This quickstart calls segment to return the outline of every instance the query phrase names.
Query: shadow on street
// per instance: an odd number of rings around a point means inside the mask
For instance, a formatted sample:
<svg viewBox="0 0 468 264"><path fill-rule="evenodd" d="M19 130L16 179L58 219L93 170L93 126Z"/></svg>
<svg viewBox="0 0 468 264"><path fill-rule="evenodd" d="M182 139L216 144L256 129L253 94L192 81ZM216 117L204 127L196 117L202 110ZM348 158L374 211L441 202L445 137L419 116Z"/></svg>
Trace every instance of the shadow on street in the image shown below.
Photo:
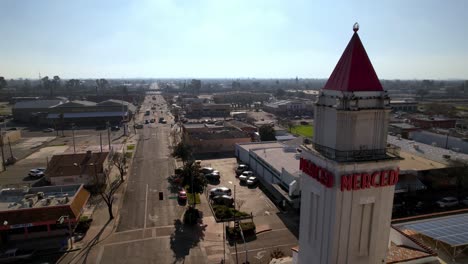
<svg viewBox="0 0 468 264"><path fill-rule="evenodd" d="M175 260L174 259L174 263L178 262L185 259L185 257L189 255L191 248L197 247L200 241L204 240L206 225L204 225L200 217L200 221L196 225L192 226L185 225L180 219L175 220L174 223L175 228L174 233L171 234L170 241L171 250L173 251Z"/></svg>

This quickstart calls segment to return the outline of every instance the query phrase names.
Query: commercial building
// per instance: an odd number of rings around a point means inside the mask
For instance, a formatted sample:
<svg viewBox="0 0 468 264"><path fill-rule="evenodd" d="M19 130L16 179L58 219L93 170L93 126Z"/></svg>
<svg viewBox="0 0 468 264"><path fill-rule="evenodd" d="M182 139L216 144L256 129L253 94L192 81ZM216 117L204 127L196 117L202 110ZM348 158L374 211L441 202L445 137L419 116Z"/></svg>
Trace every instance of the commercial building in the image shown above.
<svg viewBox="0 0 468 264"><path fill-rule="evenodd" d="M456 124L456 119L453 119L441 117L433 117L419 116L415 116L410 118L410 122L414 125L420 128L428 129L429 128L444 128L448 129L451 128L455 128Z"/></svg>
<svg viewBox="0 0 468 264"><path fill-rule="evenodd" d="M10 188L0 190L0 218L4 222L0 227L0 232L2 236L2 242L7 242L17 240L63 235L68 234L68 220L74 225L78 220L90 196L89 192L84 189L82 185L68 185L64 186L54 186L27 188ZM56 222L63 216L68 218L61 224Z"/></svg>
<svg viewBox="0 0 468 264"><path fill-rule="evenodd" d="M66 154L54 155L49 162L45 174L46 179L53 185L84 184L87 185L92 185L104 182L106 169L107 171L109 167L109 152L95 152L87 151L86 153Z"/></svg>
<svg viewBox="0 0 468 264"><path fill-rule="evenodd" d="M417 112L418 110L418 104L416 101L398 100L391 100L390 103L390 105L392 109L392 111L397 112Z"/></svg>
<svg viewBox="0 0 468 264"><path fill-rule="evenodd" d="M182 128L183 134L182 138L184 143L188 144L192 149L195 154L234 154L235 147L235 143L250 142L252 141L250 134L233 127L225 126L220 126L204 124L184 124Z"/></svg>
<svg viewBox="0 0 468 264"><path fill-rule="evenodd" d="M311 101L299 100L281 100L273 102L265 103L263 106L263 110L266 112L272 113L276 115L285 116L306 115L312 115L313 111L313 104Z"/></svg>
<svg viewBox="0 0 468 264"><path fill-rule="evenodd" d="M186 116L191 118L210 117L228 117L230 116L231 106L230 104L214 104L196 103L192 103L188 105L187 105L185 109L186 113Z"/></svg>
<svg viewBox="0 0 468 264"><path fill-rule="evenodd" d="M283 203L295 209L299 209L300 203L300 187L299 154L296 149L302 144L302 141L296 140L283 142L267 142L245 143L236 144L236 156L240 163L249 165L250 170L252 170L262 184L268 191L277 204Z"/></svg>
<svg viewBox="0 0 468 264"><path fill-rule="evenodd" d="M62 125L68 126L73 123L76 125L96 125L96 123L104 123L108 122L115 125L120 124L122 120L130 120L137 108L134 105L125 101L111 99L98 103L87 101L80 101L46 100L24 101L16 103L12 110L14 120L21 122L25 122L39 125L55 127Z"/></svg>
<svg viewBox="0 0 468 264"><path fill-rule="evenodd" d="M12 109L12 114L15 121L24 122L30 122L34 120L34 117L40 113L46 113L50 111L50 109L62 104L66 103L68 101L64 100L55 99L53 100L29 100L21 101L17 101Z"/></svg>

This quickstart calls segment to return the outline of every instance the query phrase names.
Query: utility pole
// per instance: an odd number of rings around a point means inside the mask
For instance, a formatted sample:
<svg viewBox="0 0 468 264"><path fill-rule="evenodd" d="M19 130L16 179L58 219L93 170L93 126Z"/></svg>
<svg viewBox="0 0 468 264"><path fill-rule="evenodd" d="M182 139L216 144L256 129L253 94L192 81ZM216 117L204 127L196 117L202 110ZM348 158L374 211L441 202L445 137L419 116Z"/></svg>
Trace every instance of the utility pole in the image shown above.
<svg viewBox="0 0 468 264"><path fill-rule="evenodd" d="M99 134L100 142L100 152L102 153L103 152L102 145L102 133Z"/></svg>
<svg viewBox="0 0 468 264"><path fill-rule="evenodd" d="M14 157L12 152L11 143L9 137L6 139L8 139L8 143L10 152L10 156L13 161L14 159Z"/></svg>
<svg viewBox="0 0 468 264"><path fill-rule="evenodd" d="M109 150L108 148L109 154L111 150L111 140L110 136L111 138L110 131L110 125L109 121L107 121L107 125L108 141L108 146Z"/></svg>
<svg viewBox="0 0 468 264"><path fill-rule="evenodd" d="M0 129L0 147L2 155L2 159L3 171L6 171L6 167L4 153L4 147L3 149L4 145L3 134L1 130L1 127Z"/></svg>

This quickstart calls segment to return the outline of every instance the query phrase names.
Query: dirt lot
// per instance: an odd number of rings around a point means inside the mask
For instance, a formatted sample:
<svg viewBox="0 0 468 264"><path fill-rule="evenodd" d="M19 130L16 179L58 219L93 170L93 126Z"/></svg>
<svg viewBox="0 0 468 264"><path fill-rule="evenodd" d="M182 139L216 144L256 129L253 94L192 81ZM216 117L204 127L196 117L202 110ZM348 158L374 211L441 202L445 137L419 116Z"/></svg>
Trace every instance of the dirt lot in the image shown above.
<svg viewBox="0 0 468 264"><path fill-rule="evenodd" d="M236 189L236 208L248 213L252 212L254 216L261 216L274 214L278 212L278 210L274 204L270 200L258 187L252 188L240 185L238 178L235 177L235 170L237 163L235 158L227 158L221 159L202 160L201 166L211 167L220 172L221 179L219 184L209 184L208 189L219 186L224 186L230 188L234 193L234 185Z"/></svg>

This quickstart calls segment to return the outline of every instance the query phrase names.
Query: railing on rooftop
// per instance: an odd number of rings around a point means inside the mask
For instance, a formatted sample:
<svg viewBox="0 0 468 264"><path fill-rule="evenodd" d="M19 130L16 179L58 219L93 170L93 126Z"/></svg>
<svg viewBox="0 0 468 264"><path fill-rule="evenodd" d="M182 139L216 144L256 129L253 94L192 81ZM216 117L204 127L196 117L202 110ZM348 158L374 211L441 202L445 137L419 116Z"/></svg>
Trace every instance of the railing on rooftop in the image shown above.
<svg viewBox="0 0 468 264"><path fill-rule="evenodd" d="M362 161L369 161L386 159L390 159L399 158L400 148L394 145L390 145L386 148L382 149L368 149L356 150L344 151L338 150L318 144L312 143L314 149L320 153L325 157L333 160L341 162Z"/></svg>

